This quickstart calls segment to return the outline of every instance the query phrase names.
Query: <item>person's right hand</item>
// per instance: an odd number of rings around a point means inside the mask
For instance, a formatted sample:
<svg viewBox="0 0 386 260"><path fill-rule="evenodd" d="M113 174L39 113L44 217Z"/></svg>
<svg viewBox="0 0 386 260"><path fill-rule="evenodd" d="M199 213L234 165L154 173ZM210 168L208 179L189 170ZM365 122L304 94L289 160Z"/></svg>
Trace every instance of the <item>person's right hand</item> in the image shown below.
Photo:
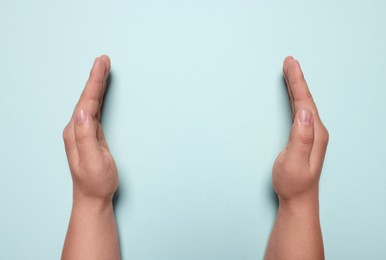
<svg viewBox="0 0 386 260"><path fill-rule="evenodd" d="M110 152L101 127L101 112L106 86L106 81L110 71L110 60L108 56L103 55L95 60L88 80L69 122L63 132L63 137L68 161L73 181L73 186L74 202L80 200L88 200L111 201L118 185L118 176L116 164Z"/></svg>
<svg viewBox="0 0 386 260"><path fill-rule="evenodd" d="M279 198L280 203L290 203L300 201L307 201L318 198L318 186L329 137L328 131L323 124L319 116L318 111L309 90L298 61L291 57L287 57L284 62L283 67L283 71L287 86L291 104L293 124L288 143L284 149L279 155L276 160L273 169L273 186Z"/></svg>
<svg viewBox="0 0 386 260"><path fill-rule="evenodd" d="M118 185L118 176L116 164L110 152L101 127L101 110L106 86L106 82L110 69L110 60L106 55L95 59L89 78L69 122L63 132L63 137L69 165L73 181L73 204L70 221L62 253L62 260L69 259L73 260L80 259L120 259L118 235L113 208L112 199Z"/></svg>

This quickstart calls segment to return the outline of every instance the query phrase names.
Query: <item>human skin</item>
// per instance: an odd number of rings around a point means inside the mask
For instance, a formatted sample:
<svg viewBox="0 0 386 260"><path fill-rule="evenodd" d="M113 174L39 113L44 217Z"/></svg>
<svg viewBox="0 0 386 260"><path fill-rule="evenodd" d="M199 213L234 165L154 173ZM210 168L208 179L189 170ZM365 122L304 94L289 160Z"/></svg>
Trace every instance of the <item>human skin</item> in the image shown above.
<svg viewBox="0 0 386 260"><path fill-rule="evenodd" d="M105 259L113 260L120 259L118 236L112 201L113 196L118 186L118 175L116 165L107 145L101 126L101 109L106 88L106 82L110 69L110 59L104 55L95 60L88 80L69 122L63 132L63 137L68 161L73 182L73 203L70 221L62 253L62 260L92 259L94 260Z"/></svg>
<svg viewBox="0 0 386 260"><path fill-rule="evenodd" d="M63 133L66 152L73 181L73 204L69 226L62 253L62 259L107 259L112 260L119 259L119 247L117 230L112 203L112 199L118 185L118 177L117 168L107 145L101 126L101 109L106 86L106 82L110 69L110 59L105 55L96 59L83 92L76 106L73 114ZM265 259L298 259L324 259L323 244L319 220L318 185L328 141L328 133L321 121L304 78L298 62L290 56L284 60L283 70L287 85L290 98L293 117L293 125L288 144L275 161L273 169L273 185L279 199L279 208L267 249Z"/></svg>
<svg viewBox="0 0 386 260"><path fill-rule="evenodd" d="M328 132L321 120L298 61L291 57L286 57L283 66L283 72L289 94L292 112L293 124L287 145L279 155L274 164L272 178L273 186L278 196L279 206L276 218L266 251L265 260L313 260L324 259L323 242L319 217L319 181L329 138Z"/></svg>

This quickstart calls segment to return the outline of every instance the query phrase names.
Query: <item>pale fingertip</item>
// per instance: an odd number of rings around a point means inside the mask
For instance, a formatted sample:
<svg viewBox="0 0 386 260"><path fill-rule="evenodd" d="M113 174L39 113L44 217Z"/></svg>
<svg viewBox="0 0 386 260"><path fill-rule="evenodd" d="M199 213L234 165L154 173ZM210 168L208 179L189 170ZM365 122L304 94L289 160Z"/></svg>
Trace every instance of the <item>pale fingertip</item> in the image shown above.
<svg viewBox="0 0 386 260"><path fill-rule="evenodd" d="M110 62L110 59L108 55L104 54L99 57L104 60L106 62Z"/></svg>
<svg viewBox="0 0 386 260"><path fill-rule="evenodd" d="M284 62L288 62L288 61L296 59L292 56L290 55L286 57L284 61Z"/></svg>
<svg viewBox="0 0 386 260"><path fill-rule="evenodd" d="M288 62L287 71L287 79L288 79L290 84L294 84L298 82L299 80L303 80L304 76L301 68L300 65L299 61L298 61L294 59Z"/></svg>
<svg viewBox="0 0 386 260"><path fill-rule="evenodd" d="M90 77L92 74L93 76L95 69L96 71L100 63L100 57L96 57L94 60L90 73Z"/></svg>
<svg viewBox="0 0 386 260"><path fill-rule="evenodd" d="M101 58L97 57L94 59L93 66L94 67L95 67L99 61L99 59Z"/></svg>
<svg viewBox="0 0 386 260"><path fill-rule="evenodd" d="M97 64L99 58L97 57L96 57L93 62L93 64L90 70L90 78L93 73L93 71L94 71Z"/></svg>
<svg viewBox="0 0 386 260"><path fill-rule="evenodd" d="M101 57L97 58L96 58L94 62L93 68L92 68L90 77L97 82L100 83L104 80L106 72L106 65L104 61L103 61Z"/></svg>
<svg viewBox="0 0 386 260"><path fill-rule="evenodd" d="M105 67L105 77L107 77L111 69L111 61L108 55L103 54L100 58L104 61Z"/></svg>
<svg viewBox="0 0 386 260"><path fill-rule="evenodd" d="M288 72L288 67L291 61L295 59L294 58L293 56L288 56L284 59L283 64L283 73L287 78Z"/></svg>

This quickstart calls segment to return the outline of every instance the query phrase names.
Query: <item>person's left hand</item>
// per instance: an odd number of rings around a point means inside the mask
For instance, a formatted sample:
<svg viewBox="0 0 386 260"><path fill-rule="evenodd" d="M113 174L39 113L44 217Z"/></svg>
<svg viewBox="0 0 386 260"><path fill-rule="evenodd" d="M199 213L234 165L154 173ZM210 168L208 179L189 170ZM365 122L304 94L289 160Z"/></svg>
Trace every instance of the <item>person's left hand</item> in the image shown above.
<svg viewBox="0 0 386 260"><path fill-rule="evenodd" d="M288 204L297 205L311 201L316 204L318 193L319 181L328 143L329 135L327 130L320 118L317 108L310 92L302 71L299 62L292 57L287 57L284 62L283 67L284 76L288 89L292 111L293 124L288 143L276 159L273 169L273 185L279 199L280 204Z"/></svg>

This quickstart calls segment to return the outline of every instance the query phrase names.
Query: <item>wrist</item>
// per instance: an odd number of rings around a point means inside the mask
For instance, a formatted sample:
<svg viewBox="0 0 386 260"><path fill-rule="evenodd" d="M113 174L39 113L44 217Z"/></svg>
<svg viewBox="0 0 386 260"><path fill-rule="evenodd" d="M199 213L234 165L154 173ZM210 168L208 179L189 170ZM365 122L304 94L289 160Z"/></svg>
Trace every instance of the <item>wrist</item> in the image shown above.
<svg viewBox="0 0 386 260"><path fill-rule="evenodd" d="M300 213L305 214L310 213L314 214L319 212L319 201L318 190L313 191L291 198L281 198L279 195L279 209L286 212L291 213Z"/></svg>
<svg viewBox="0 0 386 260"><path fill-rule="evenodd" d="M89 221L93 220L94 219L100 219L106 216L114 215L114 211L112 202L96 200L81 200L75 199L73 200L72 211L72 215L74 215L78 216L82 219Z"/></svg>
<svg viewBox="0 0 386 260"><path fill-rule="evenodd" d="M99 197L93 196L89 196L85 195L78 191L74 189L73 196L73 207L75 208L79 208L87 210L101 210L109 208L113 206L112 200L113 196L106 198Z"/></svg>

